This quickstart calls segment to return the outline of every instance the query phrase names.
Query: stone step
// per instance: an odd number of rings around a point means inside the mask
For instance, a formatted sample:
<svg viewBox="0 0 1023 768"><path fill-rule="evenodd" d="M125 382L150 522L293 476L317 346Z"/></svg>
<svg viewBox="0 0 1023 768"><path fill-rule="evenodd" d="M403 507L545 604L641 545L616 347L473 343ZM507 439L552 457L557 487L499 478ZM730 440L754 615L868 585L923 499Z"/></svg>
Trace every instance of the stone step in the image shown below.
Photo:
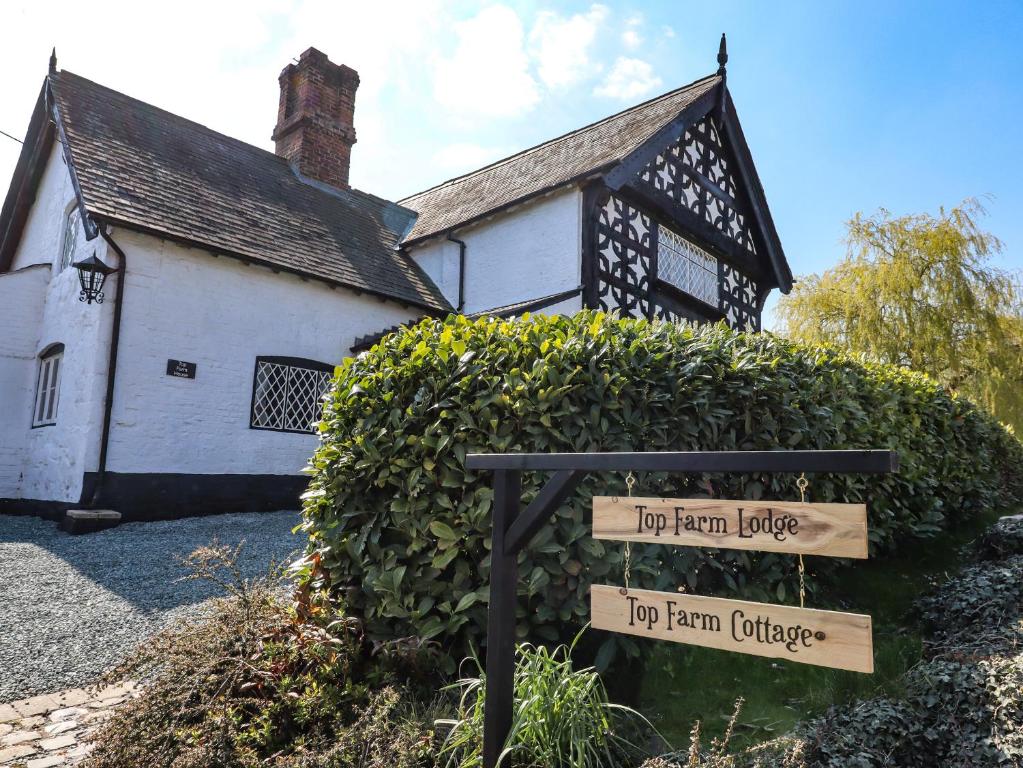
<svg viewBox="0 0 1023 768"><path fill-rule="evenodd" d="M67 510L60 524L61 530L74 535L94 532L114 527L121 523L121 514L113 510L90 510L72 509Z"/></svg>

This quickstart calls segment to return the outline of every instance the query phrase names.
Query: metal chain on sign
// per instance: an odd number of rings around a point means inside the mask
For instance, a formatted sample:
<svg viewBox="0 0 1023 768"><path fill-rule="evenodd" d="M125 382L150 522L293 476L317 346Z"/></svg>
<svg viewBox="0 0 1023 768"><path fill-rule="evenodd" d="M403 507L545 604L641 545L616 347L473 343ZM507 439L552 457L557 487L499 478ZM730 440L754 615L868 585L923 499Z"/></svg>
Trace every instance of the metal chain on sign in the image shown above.
<svg viewBox="0 0 1023 768"><path fill-rule="evenodd" d="M631 573L631 543L626 540L624 552L624 589L623 594L628 592ZM636 483L635 477L631 471L626 475L626 483L628 495L631 498L633 494L633 489Z"/></svg>
<svg viewBox="0 0 1023 768"><path fill-rule="evenodd" d="M798 557L800 608L805 608L805 568L802 553ZM798 479L796 484L800 492L801 499L801 503L806 504L806 491L809 485L809 482L806 477L804 471Z"/></svg>

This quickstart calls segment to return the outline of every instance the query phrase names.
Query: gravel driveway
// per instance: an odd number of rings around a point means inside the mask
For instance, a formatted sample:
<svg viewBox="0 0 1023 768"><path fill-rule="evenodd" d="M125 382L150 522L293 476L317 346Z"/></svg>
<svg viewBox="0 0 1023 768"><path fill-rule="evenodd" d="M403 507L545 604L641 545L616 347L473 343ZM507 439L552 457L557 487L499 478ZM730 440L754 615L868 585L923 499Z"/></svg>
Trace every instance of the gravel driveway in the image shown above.
<svg viewBox="0 0 1023 768"><path fill-rule="evenodd" d="M59 531L55 523L31 517L0 515L0 703L86 684L120 660L131 648L180 614L197 609L204 600L218 595L216 586L197 581L177 581L188 572L178 561L196 548L215 540L232 546L244 540L239 566L246 575L264 574L271 561L283 562L302 548L301 537L290 532L300 519L297 511L219 515L160 522L127 524L95 534L71 536Z"/></svg>

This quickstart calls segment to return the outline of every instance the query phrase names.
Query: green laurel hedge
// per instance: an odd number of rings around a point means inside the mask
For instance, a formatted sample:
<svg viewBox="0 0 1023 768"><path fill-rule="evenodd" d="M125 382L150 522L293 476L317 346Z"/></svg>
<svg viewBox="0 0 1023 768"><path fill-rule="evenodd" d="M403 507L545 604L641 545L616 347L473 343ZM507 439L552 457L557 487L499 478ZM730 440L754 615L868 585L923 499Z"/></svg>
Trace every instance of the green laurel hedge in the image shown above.
<svg viewBox="0 0 1023 768"><path fill-rule="evenodd" d="M900 452L902 471L890 476L831 475L811 477L810 497L819 501L869 502L872 555L892 551L904 539L926 536L992 505L1005 505L1021 498L1021 445L991 418L922 375L897 368L863 364L834 350L797 345L766 334L741 334L720 326L698 328L609 317L584 311L573 317L428 321L395 334L339 368L326 404L320 445L311 462L312 479L304 504L304 528L311 538L302 578L327 584L361 618L370 637L384 639L413 636L441 641L453 660L478 647L486 625L492 491L489 475L463 469L469 452L891 448ZM592 494L625 493L621 474L590 475L520 557L519 637L553 641L571 636L588 618L588 586L593 581L617 583L622 573L622 545L590 538L588 518ZM674 589L681 583L696 591L784 602L794 599L795 565L788 555L635 545L632 560L633 584L654 589ZM670 475L640 474L637 494L799 499L794 475ZM597 663L605 663L623 646L632 654L637 647L625 636L606 642ZM524 503L536 494L544 477L526 472L523 477ZM825 579L834 562L822 557L809 566Z"/></svg>

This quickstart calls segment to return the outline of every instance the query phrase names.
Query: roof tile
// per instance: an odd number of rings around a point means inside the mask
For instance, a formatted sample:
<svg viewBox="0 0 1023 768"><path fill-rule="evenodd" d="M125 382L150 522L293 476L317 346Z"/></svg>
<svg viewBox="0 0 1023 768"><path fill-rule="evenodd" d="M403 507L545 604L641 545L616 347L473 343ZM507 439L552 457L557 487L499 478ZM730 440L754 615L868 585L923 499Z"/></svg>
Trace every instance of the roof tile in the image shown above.
<svg viewBox="0 0 1023 768"><path fill-rule="evenodd" d="M394 249L415 215L408 209L360 191L335 189L297 176L284 159L65 71L51 75L49 79L88 212L128 226L137 226L306 275L437 310L451 310L440 291L411 259Z"/></svg>
<svg viewBox="0 0 1023 768"><path fill-rule="evenodd" d="M673 119L687 106L721 82L717 75L707 77L490 165L399 201L401 205L418 213L418 218L403 242L407 244L427 238L478 219L507 206L530 198L554 188L582 178L622 160Z"/></svg>

